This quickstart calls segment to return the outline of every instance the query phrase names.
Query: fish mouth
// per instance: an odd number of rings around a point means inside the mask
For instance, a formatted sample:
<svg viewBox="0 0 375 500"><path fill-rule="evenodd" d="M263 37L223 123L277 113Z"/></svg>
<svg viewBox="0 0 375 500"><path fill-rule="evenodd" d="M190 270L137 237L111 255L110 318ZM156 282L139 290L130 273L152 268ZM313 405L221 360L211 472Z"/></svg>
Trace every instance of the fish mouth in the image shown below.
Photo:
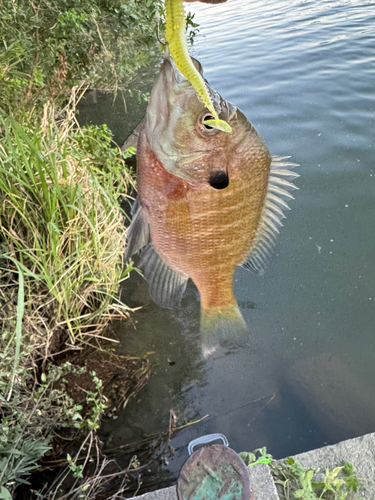
<svg viewBox="0 0 375 500"><path fill-rule="evenodd" d="M222 170L223 171L217 171L212 173L209 179L209 182L210 186L214 188L219 190L224 189L229 186L229 177L227 172Z"/></svg>
<svg viewBox="0 0 375 500"><path fill-rule="evenodd" d="M189 87L192 91L192 95L196 96L196 99L200 101L194 88L190 81L185 78L177 67L169 52L168 48L165 53L164 62L162 66L161 71L168 82L170 91L175 95L179 95L186 92ZM222 98L219 93L213 89L203 75L203 68L200 62L196 58L190 57L196 69L203 78L209 95L214 108L219 118L228 123L236 116L237 111L237 107ZM206 130L204 135L214 135L219 131L203 124ZM210 113L210 118L207 115L206 119L210 119L213 118ZM207 109L203 112L207 114Z"/></svg>
<svg viewBox="0 0 375 500"><path fill-rule="evenodd" d="M189 82L182 74L177 67L175 63L170 54L168 46L164 55L165 68L167 71L167 67L172 73L175 81L177 83ZM197 71L203 76L203 68L200 62L196 59L190 56L190 58L194 65Z"/></svg>

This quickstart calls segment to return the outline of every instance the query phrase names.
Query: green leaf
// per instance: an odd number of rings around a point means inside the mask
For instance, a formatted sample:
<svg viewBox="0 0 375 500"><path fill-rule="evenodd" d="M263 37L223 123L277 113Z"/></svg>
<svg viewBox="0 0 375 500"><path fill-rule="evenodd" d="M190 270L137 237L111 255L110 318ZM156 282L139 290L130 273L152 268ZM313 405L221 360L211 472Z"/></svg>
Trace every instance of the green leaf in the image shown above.
<svg viewBox="0 0 375 500"><path fill-rule="evenodd" d="M346 481L346 488L348 491L350 490L356 493L359 485L359 481L357 477L353 475L354 476L349 476Z"/></svg>
<svg viewBox="0 0 375 500"><path fill-rule="evenodd" d="M129 147L122 153L124 158L127 159L131 157L136 154L136 148L134 147Z"/></svg>
<svg viewBox="0 0 375 500"><path fill-rule="evenodd" d="M251 463L256 461L256 457L254 453L245 452L241 452L240 455L240 456L245 463L247 465L251 464Z"/></svg>
<svg viewBox="0 0 375 500"><path fill-rule="evenodd" d="M12 496L9 491L8 489L3 486L1 486L0 493L0 499L3 500L12 500Z"/></svg>
<svg viewBox="0 0 375 500"><path fill-rule="evenodd" d="M343 460L342 463L342 471L344 475L349 476L353 475L356 473L356 469L354 465L351 463L347 461Z"/></svg>
<svg viewBox="0 0 375 500"><path fill-rule="evenodd" d="M297 498L302 498L304 496L305 490L303 489L301 489L294 492L294 497Z"/></svg>
<svg viewBox="0 0 375 500"><path fill-rule="evenodd" d="M297 478L301 477L305 470L304 469L299 462L294 460L292 457L288 457L283 463L287 464L291 474Z"/></svg>
<svg viewBox="0 0 375 500"><path fill-rule="evenodd" d="M335 479L342 469L342 467L336 467L331 471L328 469L326 469L326 478L331 480Z"/></svg>
<svg viewBox="0 0 375 500"><path fill-rule="evenodd" d="M310 469L309 469L305 472L304 473L302 478L301 476L301 482L307 484L305 485L311 486L311 482L314 474L314 470Z"/></svg>
<svg viewBox="0 0 375 500"><path fill-rule="evenodd" d="M311 483L314 490L316 490L323 489L326 485L326 483L324 482L318 482L312 481Z"/></svg>

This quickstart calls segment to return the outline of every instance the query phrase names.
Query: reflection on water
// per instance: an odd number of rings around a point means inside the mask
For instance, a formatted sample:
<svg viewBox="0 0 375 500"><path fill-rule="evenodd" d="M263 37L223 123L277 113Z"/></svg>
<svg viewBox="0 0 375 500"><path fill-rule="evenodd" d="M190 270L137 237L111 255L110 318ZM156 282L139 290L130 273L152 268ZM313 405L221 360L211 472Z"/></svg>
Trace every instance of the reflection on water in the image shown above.
<svg viewBox="0 0 375 500"><path fill-rule="evenodd" d="M128 92L118 91L115 95L95 89L87 91L81 100L78 105L78 119L81 124L99 125L106 123L113 133L113 140L121 147L124 141L141 121L145 114L147 106L147 95L151 91L161 58L161 54L156 54L152 53L151 59L147 67L140 69L138 74L130 85ZM150 51L154 52L154 47L150 46Z"/></svg>
<svg viewBox="0 0 375 500"><path fill-rule="evenodd" d="M149 385L120 414L116 421L107 420L103 432L106 440L114 446L168 429L170 408L175 411L181 423L210 415L200 423L184 429L171 443L177 450L168 467L174 475L187 457L186 445L192 439L207 432L223 432L236 452L264 446L277 458L375 430L375 365L374 361L375 289L375 177L373 132L375 115L374 59L375 11L373 2L354 0L321 1L285 0L257 1L230 0L216 6L193 5L201 31L193 53L203 64L206 78L224 97L237 105L260 131L272 154L292 155L292 160L301 164L297 184L300 189L277 243L275 258L263 278L238 268L235 278L235 294L250 331L251 341L247 347L221 353L205 361L201 359L199 343L199 305L196 289L191 285L179 308L173 311L162 310L148 300L146 284L135 274L124 289L124 300L135 305L148 304L133 316L136 328L126 322L117 326L125 353L153 351L154 373Z"/></svg>

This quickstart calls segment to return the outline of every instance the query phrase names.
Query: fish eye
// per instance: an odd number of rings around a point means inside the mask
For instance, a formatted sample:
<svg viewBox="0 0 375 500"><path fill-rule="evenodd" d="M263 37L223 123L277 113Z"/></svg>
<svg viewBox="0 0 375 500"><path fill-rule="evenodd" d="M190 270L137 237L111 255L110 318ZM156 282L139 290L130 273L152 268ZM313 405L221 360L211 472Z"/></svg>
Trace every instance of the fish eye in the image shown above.
<svg viewBox="0 0 375 500"><path fill-rule="evenodd" d="M202 123L204 127L208 130L212 130L213 128L213 127L205 123L206 120L213 120L214 118L214 116L210 114L205 114L203 118L202 119Z"/></svg>
<svg viewBox="0 0 375 500"><path fill-rule="evenodd" d="M206 120L213 120L214 116L208 111L204 111L200 117L198 121L198 125L199 131L204 134L203 135L207 136L208 135L215 135L219 132L221 132L219 130L205 123Z"/></svg>

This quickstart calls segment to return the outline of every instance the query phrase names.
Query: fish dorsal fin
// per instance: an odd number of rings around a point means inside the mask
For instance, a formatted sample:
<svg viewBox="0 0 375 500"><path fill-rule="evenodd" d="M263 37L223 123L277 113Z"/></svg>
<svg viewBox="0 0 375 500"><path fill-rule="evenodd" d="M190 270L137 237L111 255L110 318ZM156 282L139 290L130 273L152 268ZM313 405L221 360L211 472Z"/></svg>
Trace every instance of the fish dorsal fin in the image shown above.
<svg viewBox="0 0 375 500"><path fill-rule="evenodd" d="M145 278L149 286L149 294L155 303L161 307L172 309L179 304L185 291L187 283L188 276L173 270L170 266L166 264L155 250L152 244L148 244L141 252L141 258L138 265L143 272Z"/></svg>
<svg viewBox="0 0 375 500"><path fill-rule="evenodd" d="M289 210L288 201L295 198L289 192L298 188L290 181L300 176L291 170L289 170L299 165L287 161L289 157L273 156L270 168L270 173L265 203L261 216L259 225L248 256L241 266L254 272L262 275L270 258L279 229L283 225L281 221L285 217L284 210Z"/></svg>
<svg viewBox="0 0 375 500"><path fill-rule="evenodd" d="M149 243L150 239L150 235L149 224L147 219L147 215L145 211L142 207L137 198L134 202L131 210L132 220L127 233L126 243L125 262L128 262L133 254L137 253L137 252Z"/></svg>

